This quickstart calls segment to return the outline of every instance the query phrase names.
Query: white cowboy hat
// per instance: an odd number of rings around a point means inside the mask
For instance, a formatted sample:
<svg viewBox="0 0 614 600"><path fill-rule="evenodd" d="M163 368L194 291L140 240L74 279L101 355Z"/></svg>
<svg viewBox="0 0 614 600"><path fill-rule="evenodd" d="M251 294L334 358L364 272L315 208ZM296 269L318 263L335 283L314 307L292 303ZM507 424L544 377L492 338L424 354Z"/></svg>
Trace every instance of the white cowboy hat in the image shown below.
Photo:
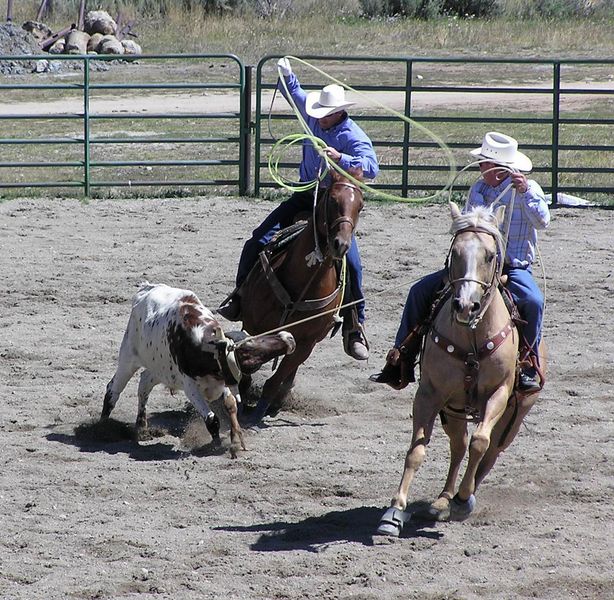
<svg viewBox="0 0 614 600"><path fill-rule="evenodd" d="M530 172L532 169L532 162L526 155L518 151L518 142L512 137L496 132L489 132L484 137L481 147L470 151L471 154L479 159L485 159L494 163L516 169L523 172Z"/></svg>
<svg viewBox="0 0 614 600"><path fill-rule="evenodd" d="M325 117L354 105L354 102L347 102L345 99L345 89L341 86L336 84L332 84L324 87L320 92L311 92L307 94L305 110L309 116L319 119Z"/></svg>

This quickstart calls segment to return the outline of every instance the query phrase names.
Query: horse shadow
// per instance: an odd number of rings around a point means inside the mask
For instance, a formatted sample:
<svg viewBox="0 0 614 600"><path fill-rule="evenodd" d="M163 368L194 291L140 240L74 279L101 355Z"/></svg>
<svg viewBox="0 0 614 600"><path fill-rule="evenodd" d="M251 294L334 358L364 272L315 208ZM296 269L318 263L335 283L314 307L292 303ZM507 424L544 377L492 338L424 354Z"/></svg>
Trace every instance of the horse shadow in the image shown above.
<svg viewBox="0 0 614 600"><path fill-rule="evenodd" d="M137 461L177 460L191 455L206 456L224 454L225 450L222 446L211 443L205 444L192 450L182 450L169 443L163 442L155 442L139 443L134 426L109 417L109 419L83 423L75 427L73 434L52 432L45 436L47 440L77 447L81 452L88 453L103 452L112 455L122 453ZM193 417L189 411L172 410L158 413L151 413L148 418L148 429L153 439L167 435L181 438L188 424Z"/></svg>
<svg viewBox="0 0 614 600"><path fill-rule="evenodd" d="M380 507L371 506L354 508L342 511L332 511L323 515L307 518L299 522L278 521L242 526L220 526L211 529L232 532L262 532L256 542L250 545L250 550L264 552L285 552L299 550L318 553L335 544L351 542L373 547L380 540L391 539L373 536L384 510ZM434 521L424 521L412 518L404 527L401 538L427 538L437 540L443 538L443 533L433 530Z"/></svg>

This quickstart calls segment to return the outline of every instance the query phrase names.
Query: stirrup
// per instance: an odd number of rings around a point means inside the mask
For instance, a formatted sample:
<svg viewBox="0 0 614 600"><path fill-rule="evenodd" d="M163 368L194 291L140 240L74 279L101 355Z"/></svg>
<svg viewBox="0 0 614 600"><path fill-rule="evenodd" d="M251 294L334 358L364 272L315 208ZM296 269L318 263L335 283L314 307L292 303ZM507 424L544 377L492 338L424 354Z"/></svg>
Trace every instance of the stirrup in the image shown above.
<svg viewBox="0 0 614 600"><path fill-rule="evenodd" d="M216 312L225 318L230 321L237 321L241 319L241 298L236 287L231 294L224 300L216 310Z"/></svg>

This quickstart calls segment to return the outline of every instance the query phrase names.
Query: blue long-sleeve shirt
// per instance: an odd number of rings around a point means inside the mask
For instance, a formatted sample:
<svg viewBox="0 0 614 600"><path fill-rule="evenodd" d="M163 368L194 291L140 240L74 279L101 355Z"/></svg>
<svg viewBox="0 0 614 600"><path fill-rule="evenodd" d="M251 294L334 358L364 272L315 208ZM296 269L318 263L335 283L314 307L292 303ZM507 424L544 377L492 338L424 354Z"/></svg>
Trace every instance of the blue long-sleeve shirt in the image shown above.
<svg viewBox="0 0 614 600"><path fill-rule="evenodd" d="M375 178L379 171L379 166L372 143L366 133L347 115L338 125L326 130L319 125L318 119L309 116L305 111L307 94L300 85L296 76L292 73L285 78L286 85L293 100L314 135L342 154L338 164L344 170L360 167L366 180ZM317 178L319 167L325 168L324 162L310 141L306 140L303 143L303 152L302 161L299 167L300 180L304 182L311 181ZM278 83L280 90L285 94L284 86Z"/></svg>
<svg viewBox="0 0 614 600"><path fill-rule="evenodd" d="M537 243L537 230L545 229L550 221L550 213L542 189L537 182L527 179L528 188L525 193L516 192L515 200L510 223L505 262L513 267L526 268L531 266L535 258L535 251ZM511 182L511 178L507 177L498 187L491 187L481 179L471 187L464 211L468 211L475 206L490 206L501 193ZM508 209L512 195L512 187L499 200L497 205L504 205ZM507 221L507 214L503 222Z"/></svg>

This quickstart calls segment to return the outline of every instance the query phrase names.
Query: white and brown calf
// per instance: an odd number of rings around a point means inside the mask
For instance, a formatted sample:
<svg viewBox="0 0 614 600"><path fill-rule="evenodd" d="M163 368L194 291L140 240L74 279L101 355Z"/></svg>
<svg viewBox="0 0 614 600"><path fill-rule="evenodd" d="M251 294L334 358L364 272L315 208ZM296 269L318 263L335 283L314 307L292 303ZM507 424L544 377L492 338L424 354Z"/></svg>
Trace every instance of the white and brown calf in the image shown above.
<svg viewBox="0 0 614 600"><path fill-rule="evenodd" d="M138 411L136 423L137 435L142 436L147 430L146 404L150 393L155 385L162 383L172 390L183 390L189 400L204 419L214 442L219 442L219 419L210 409L208 404L223 395L225 407L230 417L231 429L231 454L235 457L238 443L245 449L242 433L237 416L238 382L243 374L252 374L267 361L294 351L295 345L292 335L286 332L246 340L237 344L226 337L211 311L204 306L193 292L164 285L145 282L133 298L132 309L126 330L121 344L116 372L106 387L101 419L108 418L125 386L139 368L143 368L138 387Z"/></svg>

